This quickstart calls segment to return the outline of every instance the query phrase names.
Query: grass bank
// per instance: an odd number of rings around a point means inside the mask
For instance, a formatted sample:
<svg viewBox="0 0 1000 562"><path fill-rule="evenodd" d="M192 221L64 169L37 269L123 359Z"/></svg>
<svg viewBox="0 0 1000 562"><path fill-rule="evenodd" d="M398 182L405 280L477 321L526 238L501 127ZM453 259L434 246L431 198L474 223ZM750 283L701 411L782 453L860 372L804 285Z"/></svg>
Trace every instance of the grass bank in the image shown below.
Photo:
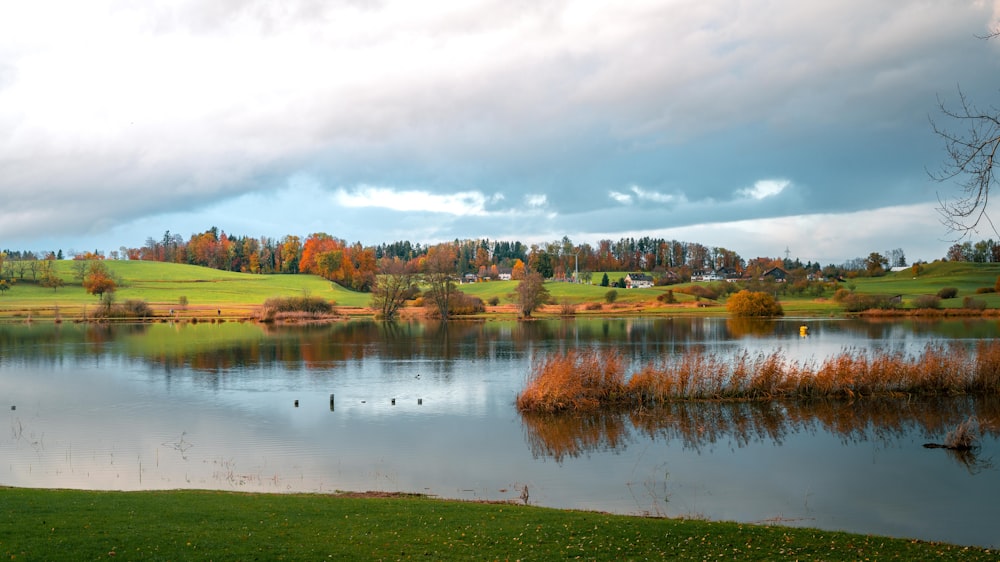
<svg viewBox="0 0 1000 562"><path fill-rule="evenodd" d="M959 560L996 560L995 551L936 543L776 526L622 516L591 512L567 511L518 505L445 501L416 496L362 497L339 495L268 495L194 491L144 492L105 492L0 488L0 555L9 560L158 559L291 560L354 559L470 559L481 560L524 559L686 559Z"/></svg>

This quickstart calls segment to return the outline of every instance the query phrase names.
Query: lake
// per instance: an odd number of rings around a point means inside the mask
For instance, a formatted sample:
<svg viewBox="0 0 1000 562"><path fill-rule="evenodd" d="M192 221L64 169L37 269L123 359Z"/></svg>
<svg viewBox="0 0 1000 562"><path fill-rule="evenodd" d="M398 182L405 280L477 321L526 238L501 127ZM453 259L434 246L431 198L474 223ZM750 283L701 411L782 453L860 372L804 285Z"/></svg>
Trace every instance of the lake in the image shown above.
<svg viewBox="0 0 1000 562"><path fill-rule="evenodd" d="M471 500L507 500L553 507L802 526L994 547L1000 546L1000 475L992 460L998 451L1000 399L992 397L757 403L678 403L656 410L584 416L521 416L513 404L538 355L576 347L615 347L636 364L693 349L722 354L782 351L791 359L810 362L847 350L886 349L917 353L930 342L972 343L999 336L997 320L870 321L835 319L744 321L720 318L584 318L565 320L385 324L371 321L285 327L237 323L102 325L74 324L0 324L0 405L8 416L9 429L0 439L0 485L111 490L197 488L259 492L400 491ZM971 455L922 448L924 442L937 441L972 415L986 426L979 451ZM809 336L799 337L801 324L809 326Z"/></svg>

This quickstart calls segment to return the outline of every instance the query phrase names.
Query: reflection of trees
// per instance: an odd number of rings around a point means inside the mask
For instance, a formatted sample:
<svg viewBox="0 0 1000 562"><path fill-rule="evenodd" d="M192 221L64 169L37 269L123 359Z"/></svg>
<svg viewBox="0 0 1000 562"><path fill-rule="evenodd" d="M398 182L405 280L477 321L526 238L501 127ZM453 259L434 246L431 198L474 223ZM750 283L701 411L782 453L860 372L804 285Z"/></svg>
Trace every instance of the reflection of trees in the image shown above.
<svg viewBox="0 0 1000 562"><path fill-rule="evenodd" d="M751 336L769 336L775 333L775 322L771 320L756 318L742 317L727 318L727 327L733 338L741 338Z"/></svg>
<svg viewBox="0 0 1000 562"><path fill-rule="evenodd" d="M279 365L290 368L318 368L335 363L376 357L381 360L410 360L416 358L445 362L458 359L497 361L528 357L538 349L559 350L598 346L617 349L626 359L644 361L702 347L706 342L727 342L750 336L797 337L798 322L778 320L742 322L720 318L584 318L526 322L452 320L447 323L410 321L390 323L360 320L328 324L266 325L235 323L193 325L168 323L144 324L0 324L0 360L12 351L22 360L45 362L64 358L95 357L106 354L150 360L166 369L185 367L213 371L242 367ZM906 341L900 335L917 334L983 338L1000 336L997 322L965 320L875 319L867 320L844 320L810 325L819 333L838 333L876 341L886 338L886 345Z"/></svg>
<svg viewBox="0 0 1000 562"><path fill-rule="evenodd" d="M803 401L754 401L736 402L714 401L684 401L668 402L655 408L628 412L605 411L591 415L572 414L562 415L521 414L527 441L534 455L554 457L558 462L567 456L575 457L590 451L616 448L630 441L632 430L654 439L682 442L683 448L697 450L726 440L740 447L759 442L781 443L790 433L824 431L841 437L845 442L884 441L896 440L912 432L919 432L923 437L939 439L963 420L976 415L981 421L981 432L995 436L1000 434L1000 396L984 397L935 397L917 402L901 398L885 398L850 401L838 400ZM958 460L971 469L982 468L986 462L972 457Z"/></svg>

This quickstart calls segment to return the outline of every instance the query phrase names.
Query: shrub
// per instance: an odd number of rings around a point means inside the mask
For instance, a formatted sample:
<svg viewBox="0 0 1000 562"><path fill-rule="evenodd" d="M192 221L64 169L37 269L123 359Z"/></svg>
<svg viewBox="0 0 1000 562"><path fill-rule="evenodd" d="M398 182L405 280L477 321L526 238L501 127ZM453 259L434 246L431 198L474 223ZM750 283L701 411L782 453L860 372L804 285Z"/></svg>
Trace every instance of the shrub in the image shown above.
<svg viewBox="0 0 1000 562"><path fill-rule="evenodd" d="M495 306L499 305L500 300L498 296L493 296L486 302L488 302L490 306Z"/></svg>
<svg viewBox="0 0 1000 562"><path fill-rule="evenodd" d="M704 285L690 285L678 289L678 292L689 294L697 298L703 298L711 300L717 300L719 297L719 292L712 287Z"/></svg>
<svg viewBox="0 0 1000 562"><path fill-rule="evenodd" d="M948 299L955 298L958 293L958 289L953 287L944 287L938 291L937 296L942 299Z"/></svg>
<svg viewBox="0 0 1000 562"><path fill-rule="evenodd" d="M657 298L657 300L663 303L668 304L673 304L677 302L673 290L668 290L664 293L660 294Z"/></svg>
<svg viewBox="0 0 1000 562"><path fill-rule="evenodd" d="M985 310L986 306L986 302L981 299L976 299L970 296L963 297L963 308L973 310Z"/></svg>
<svg viewBox="0 0 1000 562"><path fill-rule="evenodd" d="M605 301L610 304L615 302L617 298L618 294L617 290L611 289L605 293Z"/></svg>
<svg viewBox="0 0 1000 562"><path fill-rule="evenodd" d="M597 302L590 302L592 303L587 303L585 306L585 310L592 311L601 310L603 309L603 305L601 303Z"/></svg>
<svg viewBox="0 0 1000 562"><path fill-rule="evenodd" d="M107 306L98 307L93 314L93 318L120 319L142 319L154 317L153 311L146 301L131 299L119 304L108 302Z"/></svg>
<svg viewBox="0 0 1000 562"><path fill-rule="evenodd" d="M993 287L980 287L975 290L975 294L980 294L995 293L996 289Z"/></svg>
<svg viewBox="0 0 1000 562"><path fill-rule="evenodd" d="M567 300L563 300L560 305L560 314L563 316L572 316L576 314L576 306L572 303Z"/></svg>
<svg viewBox="0 0 1000 562"><path fill-rule="evenodd" d="M271 322L278 318L307 317L318 317L332 314L334 303L319 297L301 296L299 297L275 297L266 300L256 314L258 319L265 322Z"/></svg>
<svg viewBox="0 0 1000 562"><path fill-rule="evenodd" d="M851 290L840 288L834 292L833 297L832 297L834 301L839 303L843 302L849 298L853 294Z"/></svg>
<svg viewBox="0 0 1000 562"><path fill-rule="evenodd" d="M846 312L859 312L869 310L891 310L897 308L898 304L894 298L887 295L873 295L852 293L840 301Z"/></svg>
<svg viewBox="0 0 1000 562"><path fill-rule="evenodd" d="M303 312L315 314L330 314L333 310L333 304L330 302L320 297L306 296L298 297L278 297L267 299L263 306L266 309L272 309L278 312Z"/></svg>
<svg viewBox="0 0 1000 562"><path fill-rule="evenodd" d="M918 309L936 309L940 308L940 298L935 295L918 295L913 302L913 306Z"/></svg>
<svg viewBox="0 0 1000 562"><path fill-rule="evenodd" d="M449 314L458 316L463 315L477 314L485 312L485 303L481 298L458 292L449 300Z"/></svg>
<svg viewBox="0 0 1000 562"><path fill-rule="evenodd" d="M770 293L760 292L754 292L744 289L729 298L727 305L727 310L732 316L743 317L762 317L783 316L783 311L780 305Z"/></svg>

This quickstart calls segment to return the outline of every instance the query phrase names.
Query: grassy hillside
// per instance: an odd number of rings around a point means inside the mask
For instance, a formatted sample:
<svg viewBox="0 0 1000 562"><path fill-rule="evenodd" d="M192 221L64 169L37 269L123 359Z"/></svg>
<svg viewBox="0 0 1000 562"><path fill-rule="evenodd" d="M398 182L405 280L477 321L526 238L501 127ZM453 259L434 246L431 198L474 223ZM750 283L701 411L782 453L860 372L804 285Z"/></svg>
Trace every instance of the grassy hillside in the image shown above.
<svg viewBox="0 0 1000 562"><path fill-rule="evenodd" d="M1000 308L1000 294L994 293L976 294L978 288L993 288L1000 273L1000 264L983 264L963 262L935 262L921 266L919 274L915 277L910 269L874 278L861 278L848 282L846 286L855 286L855 290L860 293L895 295L902 295L904 304L921 295L933 295L943 288L950 287L958 289L957 298L942 301L942 308L962 307L963 297L968 296L985 301L989 308Z"/></svg>
<svg viewBox="0 0 1000 562"><path fill-rule="evenodd" d="M215 316L218 308L224 317L244 317L268 298L308 294L333 301L340 307L367 307L372 295L347 290L314 275L259 275L229 272L189 265L138 261L106 261L107 266L121 283L115 297L119 302L136 298L150 303L158 315L167 315L171 309L192 316ZM1000 274L1000 264L934 262L923 266L916 277L908 270L876 278L859 278L848 281L840 286L865 294L901 295L905 307L920 295L934 295L942 288L953 287L958 290L957 298L942 301L942 308L962 307L963 297L969 296L984 301L988 308L1000 309L1000 293L975 293L978 288L992 288ZM56 290L41 287L29 280L18 281L13 288L0 296L0 318L14 318L77 317L98 304L98 298L86 293L75 274L73 261L56 262L57 270L67 285ZM696 283L648 289L617 289L616 307L605 307L603 312L643 311L649 313L713 315L726 313L724 301L700 300L698 309L693 307L696 298L683 292L688 285L703 285ZM609 287L548 281L546 287L556 303L604 303ZM787 315L827 315L840 313L840 307L830 299L832 291L822 298L779 296ZM516 281L496 281L461 285L460 290L488 302L495 297L502 306L515 303ZM661 305L656 298L671 289L678 305L669 307ZM608 276L616 279L622 275L613 273ZM181 306L182 297L188 302L186 307Z"/></svg>
<svg viewBox="0 0 1000 562"><path fill-rule="evenodd" d="M151 304L158 314L180 308L181 297L185 297L188 305L185 309L193 312L210 308L220 308L228 315L243 315L269 298L279 296L296 296L306 293L334 301L341 306L366 306L371 296L346 290L314 275L256 275L223 271L191 265L140 261L106 261L108 268L120 284L115 296L118 301L132 299L143 300ZM0 297L0 316L51 316L58 310L60 314L72 317L81 315L85 308L98 305L98 298L86 293L75 274L72 261L56 262L57 271L67 285L56 290L41 287L29 280L20 280L6 293Z"/></svg>

